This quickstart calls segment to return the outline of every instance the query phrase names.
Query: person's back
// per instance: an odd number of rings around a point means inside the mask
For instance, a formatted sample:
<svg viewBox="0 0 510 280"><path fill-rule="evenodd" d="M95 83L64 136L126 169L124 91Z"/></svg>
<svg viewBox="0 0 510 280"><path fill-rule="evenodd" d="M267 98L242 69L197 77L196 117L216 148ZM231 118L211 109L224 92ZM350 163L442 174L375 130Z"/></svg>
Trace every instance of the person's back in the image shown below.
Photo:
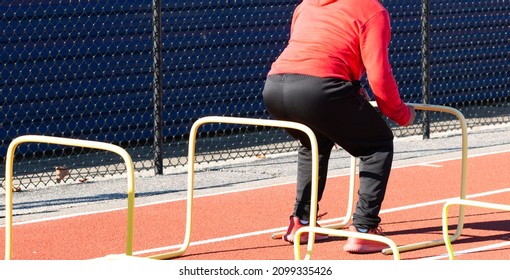
<svg viewBox="0 0 510 280"><path fill-rule="evenodd" d="M268 75L286 73L303 74L326 78L337 78L347 81L353 81L360 80L362 76L366 72L369 83L381 111L390 118L401 125L410 118L400 97L397 84L393 76L387 49L391 40L390 19L387 10L376 0L304 0L295 10L293 15L290 39L287 47L273 64Z"/></svg>
<svg viewBox="0 0 510 280"><path fill-rule="evenodd" d="M385 13L385 9L381 6L377 0L349 0L335 1L305 0L296 8L293 18L291 35L288 46L273 65L270 74L287 72L291 70L300 74L305 74L323 77L335 77L345 80L359 80L364 72L364 67L361 58L361 43L360 39L365 24L378 13Z"/></svg>

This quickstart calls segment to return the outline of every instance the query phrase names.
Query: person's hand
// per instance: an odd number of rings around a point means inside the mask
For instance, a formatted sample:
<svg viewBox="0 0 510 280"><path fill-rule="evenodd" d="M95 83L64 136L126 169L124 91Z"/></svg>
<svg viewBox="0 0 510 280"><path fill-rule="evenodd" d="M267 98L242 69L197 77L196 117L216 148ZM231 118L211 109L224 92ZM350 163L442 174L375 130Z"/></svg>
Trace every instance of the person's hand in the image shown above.
<svg viewBox="0 0 510 280"><path fill-rule="evenodd" d="M410 117L408 121L408 122L401 126L405 126L404 127L412 125L414 123L416 115L416 112L414 107L410 105L407 105L408 109L409 107L410 113Z"/></svg>

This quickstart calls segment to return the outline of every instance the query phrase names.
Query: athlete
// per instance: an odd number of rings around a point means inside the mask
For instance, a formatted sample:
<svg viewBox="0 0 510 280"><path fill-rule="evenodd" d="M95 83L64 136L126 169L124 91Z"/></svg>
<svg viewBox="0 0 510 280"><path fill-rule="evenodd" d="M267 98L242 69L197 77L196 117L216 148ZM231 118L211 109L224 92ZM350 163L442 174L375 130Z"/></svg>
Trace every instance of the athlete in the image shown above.
<svg viewBox="0 0 510 280"><path fill-rule="evenodd" d="M389 60L388 50L391 34L389 13L378 0L304 0L295 9L292 18L289 41L286 47L270 68L262 94L267 110L274 119L299 122L312 128L318 141L319 165L318 199L322 198L326 182L330 154L335 143L352 155L359 158L359 187L357 203L349 230L374 234L381 234L379 213L384 199L393 159L393 134L381 113L399 125L406 126L413 124L416 114L414 108L405 104L400 95ZM308 224L310 215L312 161L311 148L307 135L295 130L286 130L290 135L299 140L296 192L296 198L288 229L283 239L292 243L296 230ZM349 237L343 249L351 253L367 253L378 252L387 247L384 243ZM365 74L379 109L375 109L369 102L370 97L359 81ZM328 239L327 235L316 233L315 237L318 241ZM303 233L300 242L307 242L309 234Z"/></svg>

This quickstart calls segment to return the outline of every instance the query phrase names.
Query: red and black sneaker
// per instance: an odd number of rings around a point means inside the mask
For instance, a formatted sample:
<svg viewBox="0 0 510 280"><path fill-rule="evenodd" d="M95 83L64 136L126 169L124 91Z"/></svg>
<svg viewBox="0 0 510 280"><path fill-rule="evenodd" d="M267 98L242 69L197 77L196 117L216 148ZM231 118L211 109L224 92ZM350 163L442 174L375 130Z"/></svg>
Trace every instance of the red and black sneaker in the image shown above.
<svg viewBox="0 0 510 280"><path fill-rule="evenodd" d="M294 216L290 216L290 223L287 231L286 234L284 234L282 238L286 241L292 243L294 242L294 236L297 230L302 227L306 226L301 223L299 218ZM315 241L320 241L325 240L329 238L329 236L325 234L315 233ZM309 234L308 232L303 232L300 236L300 243L307 243ZM322 214L317 217L317 219L318 219L326 214ZM321 226L318 224L317 222L317 226Z"/></svg>

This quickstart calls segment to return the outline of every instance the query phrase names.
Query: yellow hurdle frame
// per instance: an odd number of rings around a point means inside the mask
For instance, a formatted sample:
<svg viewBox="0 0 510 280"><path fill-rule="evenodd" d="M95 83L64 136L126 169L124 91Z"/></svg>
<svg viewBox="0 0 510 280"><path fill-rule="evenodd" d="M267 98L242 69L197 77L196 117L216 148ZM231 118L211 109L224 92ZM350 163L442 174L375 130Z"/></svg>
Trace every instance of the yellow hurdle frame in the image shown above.
<svg viewBox="0 0 510 280"><path fill-rule="evenodd" d="M474 200L456 198L447 200L443 207L442 218L442 225L443 239L446 246L448 252L449 260L454 260L454 251L451 243L452 241L449 235L448 223L448 219L449 207L452 205L467 206L471 206L483 208L494 209L504 211L510 211L510 205L486 202L482 202Z"/></svg>
<svg viewBox="0 0 510 280"><path fill-rule="evenodd" d="M388 244L388 248L382 250L383 254L388 255L393 254L395 260L400 260L400 252L403 252L438 246L445 244L443 239L434 240L398 246L390 239L385 237L376 237L372 235L361 233L350 232L346 230L342 230L351 217L346 216L341 224L336 224L326 225L322 228L310 225L309 227L303 227L297 230L294 245L294 253L295 259L301 259L300 248L300 236L303 232L318 233L347 237L352 237L377 241ZM424 104L408 103L417 110L450 113L457 117L460 123L462 134L462 148L460 198L466 198L467 163L468 144L467 139L467 124L463 114L459 111L453 108L445 106ZM464 225L464 208L462 205L459 210L459 218L456 233L448 239L452 242L460 236ZM310 259L313 252L314 235L309 237L305 259ZM351 177L350 196L355 195L352 190L353 186L355 169L351 165ZM377 102L371 101L372 106L377 107ZM353 197L349 197L349 201L353 201ZM348 209L349 214L353 209ZM281 237L282 233L276 235ZM348 206L352 208L352 203Z"/></svg>
<svg viewBox="0 0 510 280"><path fill-rule="evenodd" d="M317 201L318 175L318 150L317 141L315 135L311 129L304 125L299 123L286 121L262 119L235 117L211 116L203 117L194 122L190 131L189 140L188 159L187 203L186 220L186 224L184 240L180 248L174 251L151 256L148 258L161 260L174 258L182 255L187 249L190 243L192 227L192 214L194 191L194 173L195 151L197 132L200 126L210 123L221 123L260 126L266 126L299 130L307 134L310 140L312 153L312 185L311 189L312 201ZM316 203L312 203L311 208L311 213L316 213L317 209ZM316 215L312 214L310 218L311 223L315 224L317 219Z"/></svg>
<svg viewBox="0 0 510 280"><path fill-rule="evenodd" d="M422 104L408 103L417 110L426 111L431 111L447 113L454 115L458 120L461 127L461 163L460 186L460 191L459 198L464 199L466 196L467 164L468 150L468 142L467 123L462 113L458 110L447 106L437 105ZM442 239L433 240L404 245L398 247L399 252L403 252L421 249L444 245L445 241ZM459 217L456 232L448 239L452 242L459 238L464 226L464 207L462 204L459 209ZM382 251L383 254L391 254L392 250L388 248ZM371 104L376 105L372 101Z"/></svg>
<svg viewBox="0 0 510 280"><path fill-rule="evenodd" d="M134 215L134 200L135 196L134 173L134 165L130 155L121 147L111 144L102 142L85 140L72 139L59 137L35 135L25 135L13 139L8 148L6 158L5 182L6 184L6 216L5 239L5 260L10 260L12 257L12 229L13 203L12 199L13 181L13 167L15 150L20 144L30 142L82 147L108 151L115 153L122 157L125 163L128 177L127 182L128 187L127 194L128 205L127 224L126 249L126 255L131 256L132 254Z"/></svg>

